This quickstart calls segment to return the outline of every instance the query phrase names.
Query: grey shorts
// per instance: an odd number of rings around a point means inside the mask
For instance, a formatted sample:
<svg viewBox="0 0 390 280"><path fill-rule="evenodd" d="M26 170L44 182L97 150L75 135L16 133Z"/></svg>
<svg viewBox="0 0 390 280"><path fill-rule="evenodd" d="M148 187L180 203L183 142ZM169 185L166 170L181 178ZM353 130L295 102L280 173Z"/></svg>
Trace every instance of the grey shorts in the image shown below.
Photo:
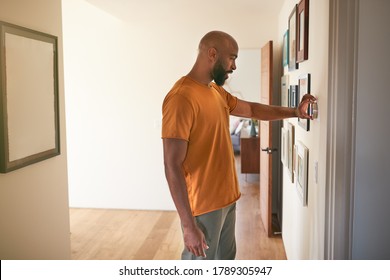
<svg viewBox="0 0 390 280"><path fill-rule="evenodd" d="M231 260L235 259L236 251L235 229L236 213L236 203L218 210L195 217L198 225L205 235L206 242L209 247L205 252L207 257L205 258L195 256L185 248L182 253L182 260Z"/></svg>

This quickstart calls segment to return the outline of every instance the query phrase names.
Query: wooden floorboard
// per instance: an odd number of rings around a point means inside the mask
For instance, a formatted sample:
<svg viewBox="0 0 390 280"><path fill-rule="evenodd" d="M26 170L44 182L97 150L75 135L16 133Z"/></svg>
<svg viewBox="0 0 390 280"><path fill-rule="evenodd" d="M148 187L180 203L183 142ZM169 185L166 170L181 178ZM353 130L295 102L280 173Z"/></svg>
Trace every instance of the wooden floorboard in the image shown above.
<svg viewBox="0 0 390 280"><path fill-rule="evenodd" d="M183 248L182 237L179 218L175 211L148 211L93 209L86 209L72 208L70 211L72 259L77 260L172 260L179 259ZM237 248L237 260L285 260L286 256L281 236L268 238L260 219L259 176L250 174L246 175L238 172L242 196L237 204L237 222L236 226ZM237 170L239 170L239 157L237 157Z"/></svg>

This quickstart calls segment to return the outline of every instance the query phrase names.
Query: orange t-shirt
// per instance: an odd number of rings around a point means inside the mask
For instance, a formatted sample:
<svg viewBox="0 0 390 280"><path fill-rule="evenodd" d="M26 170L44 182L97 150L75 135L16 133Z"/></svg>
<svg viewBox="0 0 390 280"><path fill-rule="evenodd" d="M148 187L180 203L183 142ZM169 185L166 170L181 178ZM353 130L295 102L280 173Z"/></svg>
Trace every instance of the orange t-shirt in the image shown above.
<svg viewBox="0 0 390 280"><path fill-rule="evenodd" d="M190 205L194 216L204 214L227 206L238 200L240 195L229 128L229 114L235 107L238 99L220 87L213 83L209 86L197 82L188 77L182 77L173 87L164 99L162 111L163 115L162 126L162 138L174 138L188 141L188 148L186 157L183 164Z"/></svg>

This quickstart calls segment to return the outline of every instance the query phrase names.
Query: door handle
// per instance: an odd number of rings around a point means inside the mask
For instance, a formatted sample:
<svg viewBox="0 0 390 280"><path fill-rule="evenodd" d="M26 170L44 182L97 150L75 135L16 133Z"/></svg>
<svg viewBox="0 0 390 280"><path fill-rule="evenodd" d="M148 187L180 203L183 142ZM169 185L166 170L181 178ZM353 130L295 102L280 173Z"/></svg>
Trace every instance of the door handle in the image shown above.
<svg viewBox="0 0 390 280"><path fill-rule="evenodd" d="M267 154L272 154L272 153L277 151L277 148L270 148L268 147L264 149L262 147L261 151L267 152Z"/></svg>

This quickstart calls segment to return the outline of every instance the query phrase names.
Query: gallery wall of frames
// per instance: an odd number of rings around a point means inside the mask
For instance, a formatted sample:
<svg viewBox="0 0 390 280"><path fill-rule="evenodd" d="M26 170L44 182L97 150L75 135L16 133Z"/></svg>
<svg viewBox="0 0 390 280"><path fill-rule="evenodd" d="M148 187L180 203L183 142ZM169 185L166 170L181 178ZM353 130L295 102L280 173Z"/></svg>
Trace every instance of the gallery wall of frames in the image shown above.
<svg viewBox="0 0 390 280"><path fill-rule="evenodd" d="M282 57L283 69L283 74L281 78L281 99L281 106L287 107L296 108L304 95L311 93L311 73L303 73L299 75L297 84L290 83L289 74L299 69L300 64L303 63L309 59L309 0L302 0L294 5L287 20L287 24L288 28L285 32L283 38L283 53ZM297 129L301 129L306 133L310 133L310 120L306 119L298 119L297 127L290 120L284 120L281 130L281 161L288 175L289 179L295 186L299 197L304 207L308 206L308 194L309 150L305 145L303 141L298 141L295 136ZM309 110L313 110L310 106ZM314 112L307 112L312 114Z"/></svg>

